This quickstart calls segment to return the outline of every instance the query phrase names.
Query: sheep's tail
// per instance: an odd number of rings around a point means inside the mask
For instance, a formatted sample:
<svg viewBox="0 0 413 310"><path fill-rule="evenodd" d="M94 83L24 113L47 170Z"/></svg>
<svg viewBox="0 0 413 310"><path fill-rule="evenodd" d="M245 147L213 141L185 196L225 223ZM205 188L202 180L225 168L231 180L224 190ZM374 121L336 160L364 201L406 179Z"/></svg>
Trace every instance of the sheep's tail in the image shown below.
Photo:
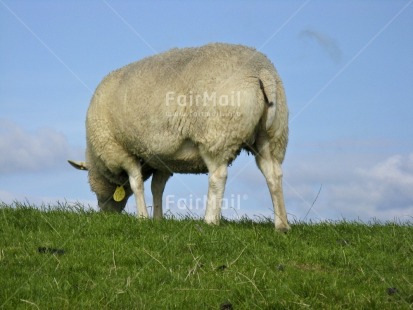
<svg viewBox="0 0 413 310"><path fill-rule="evenodd" d="M260 78L260 86L263 93L266 105L265 113L264 117L265 123L265 127L267 131L273 126L276 116L277 84L276 78L267 69L263 69L260 73L259 80Z"/></svg>

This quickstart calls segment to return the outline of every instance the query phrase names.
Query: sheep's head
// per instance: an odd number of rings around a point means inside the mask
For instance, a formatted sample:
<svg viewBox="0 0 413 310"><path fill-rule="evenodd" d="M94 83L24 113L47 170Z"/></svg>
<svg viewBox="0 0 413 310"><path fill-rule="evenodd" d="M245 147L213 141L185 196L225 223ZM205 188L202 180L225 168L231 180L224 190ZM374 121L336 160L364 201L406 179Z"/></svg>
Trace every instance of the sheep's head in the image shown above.
<svg viewBox="0 0 413 310"><path fill-rule="evenodd" d="M111 184L107 190L99 191L101 190L93 190L94 186L91 185L92 189L96 194L98 201L99 208L104 211L113 212L119 212L123 211L125 207L129 197L132 193L129 186L117 186Z"/></svg>
<svg viewBox="0 0 413 310"><path fill-rule="evenodd" d="M81 162L69 160L70 164L77 169L86 171L89 170L89 175L89 181L92 191L96 194L98 201L99 208L104 211L113 212L121 212L125 207L128 199L131 195L132 191L129 185L129 182L121 186L112 183L103 176L94 170L90 170L88 164L85 162Z"/></svg>

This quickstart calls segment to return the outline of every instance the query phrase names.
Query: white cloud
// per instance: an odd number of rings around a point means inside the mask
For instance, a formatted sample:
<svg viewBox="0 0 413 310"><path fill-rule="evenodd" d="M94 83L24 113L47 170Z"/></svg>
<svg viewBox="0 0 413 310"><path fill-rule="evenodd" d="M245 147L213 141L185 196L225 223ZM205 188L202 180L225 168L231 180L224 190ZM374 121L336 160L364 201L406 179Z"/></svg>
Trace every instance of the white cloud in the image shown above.
<svg viewBox="0 0 413 310"><path fill-rule="evenodd" d="M14 123L10 121L2 119L0 122L0 174L8 174L18 172L34 172L47 170L66 165L66 160L73 152L70 147L64 134L60 133L53 129L47 128L42 128L32 132L26 130Z"/></svg>
<svg viewBox="0 0 413 310"><path fill-rule="evenodd" d="M380 220L413 220L413 154L392 156L378 160L376 155L360 154L337 154L331 155L307 156L303 159L309 162L287 167L291 170L287 174L288 178L284 190L286 195L287 207L298 219L302 219L310 209L309 218L321 220L330 219L336 220L341 219L369 221L374 218ZM320 195L312 208L311 207L319 189L322 184L322 189Z"/></svg>
<svg viewBox="0 0 413 310"><path fill-rule="evenodd" d="M405 156L399 155L392 156L384 161L377 164L372 168L368 170L362 170L358 173L365 179L365 187L371 190L370 192L373 200L378 210L383 210L391 208L398 209L406 209L413 208L413 154Z"/></svg>

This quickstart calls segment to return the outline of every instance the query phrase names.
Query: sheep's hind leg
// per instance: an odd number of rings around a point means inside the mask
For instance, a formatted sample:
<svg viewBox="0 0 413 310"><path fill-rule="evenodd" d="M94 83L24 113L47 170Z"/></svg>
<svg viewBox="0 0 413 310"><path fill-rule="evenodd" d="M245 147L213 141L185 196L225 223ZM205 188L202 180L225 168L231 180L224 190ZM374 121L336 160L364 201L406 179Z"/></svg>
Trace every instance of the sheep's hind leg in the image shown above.
<svg viewBox="0 0 413 310"><path fill-rule="evenodd" d="M171 173L157 170L153 175L152 179L151 188L152 193L153 197L153 209L154 207L153 215L154 219L161 219L163 215L162 206L162 197L167 180L171 177Z"/></svg>
<svg viewBox="0 0 413 310"><path fill-rule="evenodd" d="M221 215L222 200L223 198L227 176L227 163L218 163L211 157L205 154L202 155L209 172L209 179L208 196L206 209L205 216L205 222L209 224L213 224L218 225L220 221Z"/></svg>
<svg viewBox="0 0 413 310"><path fill-rule="evenodd" d="M273 204L275 215L275 228L280 231L284 232L288 231L290 227L288 223L287 216L285 208L284 200L282 188L282 171L280 163L274 158L271 155L268 142L265 139L258 147L258 152L256 155L256 161L259 168L265 177L271 196Z"/></svg>
<svg viewBox="0 0 413 310"><path fill-rule="evenodd" d="M141 169L141 165L137 162L126 169L129 176L129 180L131 188L134 194L137 206L138 218L148 218L148 213L144 196L144 181L142 177Z"/></svg>

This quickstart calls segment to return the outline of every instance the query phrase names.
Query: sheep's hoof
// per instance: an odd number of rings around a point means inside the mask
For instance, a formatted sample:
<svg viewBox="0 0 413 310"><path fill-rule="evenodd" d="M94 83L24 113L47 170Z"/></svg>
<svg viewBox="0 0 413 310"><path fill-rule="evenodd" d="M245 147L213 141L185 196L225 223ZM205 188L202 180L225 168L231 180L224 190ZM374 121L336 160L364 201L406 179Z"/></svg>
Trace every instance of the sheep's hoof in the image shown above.
<svg viewBox="0 0 413 310"><path fill-rule="evenodd" d="M204 220L207 224L212 225L218 225L220 224L220 220L216 218L205 218L205 220Z"/></svg>
<svg viewBox="0 0 413 310"><path fill-rule="evenodd" d="M146 215L137 215L137 219L140 220L145 221L143 220L148 220L149 217Z"/></svg>
<svg viewBox="0 0 413 310"><path fill-rule="evenodd" d="M287 233L291 228L288 224L284 224L282 223L280 224L276 224L275 226L276 230L283 233Z"/></svg>

